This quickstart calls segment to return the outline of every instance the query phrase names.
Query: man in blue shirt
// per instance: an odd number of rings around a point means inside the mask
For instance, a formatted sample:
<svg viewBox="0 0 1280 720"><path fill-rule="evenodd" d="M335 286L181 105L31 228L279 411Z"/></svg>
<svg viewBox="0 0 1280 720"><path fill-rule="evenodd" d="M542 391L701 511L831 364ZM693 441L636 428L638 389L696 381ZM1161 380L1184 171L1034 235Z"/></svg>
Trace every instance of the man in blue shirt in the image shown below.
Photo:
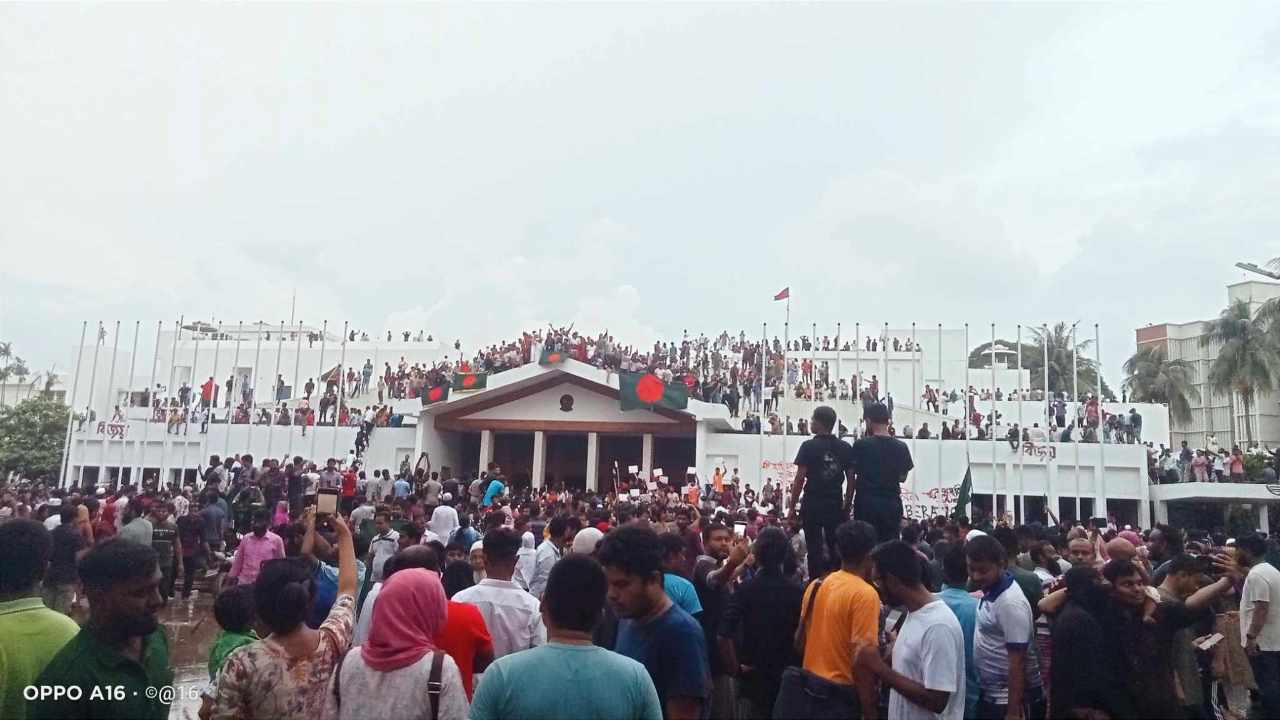
<svg viewBox="0 0 1280 720"><path fill-rule="evenodd" d="M492 478L489 483L481 503L481 507L487 507L491 506L496 498L502 495L505 489L505 485L502 480L500 467L491 464L489 468L489 474Z"/></svg>
<svg viewBox="0 0 1280 720"><path fill-rule="evenodd" d="M980 692L977 670L973 660L973 643L978 600L966 590L968 579L967 563L963 546L957 545L946 552L942 559L944 581L942 590L938 595L956 616L960 624L964 639L966 678L965 718L976 717L976 709Z"/></svg>
<svg viewBox="0 0 1280 720"><path fill-rule="evenodd" d="M664 591L663 562L663 544L657 533L646 527L627 525L612 531L599 547L599 559L605 570L608 583L608 599L619 618L615 651L640 662L645 666L657 690L664 717L668 720L702 718L708 715L711 681L707 647L702 628L694 618L674 604Z"/></svg>
<svg viewBox="0 0 1280 720"><path fill-rule="evenodd" d="M411 490L411 486L407 479L402 475L395 480L393 487L394 495L396 499L402 499L408 497Z"/></svg>

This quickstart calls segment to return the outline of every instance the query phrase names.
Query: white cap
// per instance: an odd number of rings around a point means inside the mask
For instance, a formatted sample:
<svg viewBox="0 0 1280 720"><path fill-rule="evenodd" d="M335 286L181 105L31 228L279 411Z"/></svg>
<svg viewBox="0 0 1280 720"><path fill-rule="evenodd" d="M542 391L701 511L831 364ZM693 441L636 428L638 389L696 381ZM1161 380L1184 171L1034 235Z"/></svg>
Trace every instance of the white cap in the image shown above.
<svg viewBox="0 0 1280 720"><path fill-rule="evenodd" d="M986 533L980 530L976 529L971 529L967 534L965 538L966 541L970 541L977 537L986 536Z"/></svg>

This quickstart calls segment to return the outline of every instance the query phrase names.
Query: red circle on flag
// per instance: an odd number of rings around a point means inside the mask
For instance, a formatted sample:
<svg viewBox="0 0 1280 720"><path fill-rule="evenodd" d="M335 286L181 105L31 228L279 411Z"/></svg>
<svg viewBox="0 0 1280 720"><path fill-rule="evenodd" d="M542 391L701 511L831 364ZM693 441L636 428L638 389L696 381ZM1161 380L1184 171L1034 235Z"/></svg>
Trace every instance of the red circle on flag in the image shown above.
<svg viewBox="0 0 1280 720"><path fill-rule="evenodd" d="M437 386L430 389L428 393L428 399L434 401L440 400L443 395L443 389Z"/></svg>
<svg viewBox="0 0 1280 720"><path fill-rule="evenodd" d="M464 378L462 383L464 387L470 387L476 384L478 378L474 375L468 375L464 377Z"/></svg>
<svg viewBox="0 0 1280 720"><path fill-rule="evenodd" d="M639 379L636 384L635 391L637 398L642 402L646 404L654 404L661 400L665 391L665 385L659 378L652 374L647 374Z"/></svg>
<svg viewBox="0 0 1280 720"><path fill-rule="evenodd" d="M557 363L561 361L561 354L557 352L554 352L547 355L547 361L551 363Z"/></svg>

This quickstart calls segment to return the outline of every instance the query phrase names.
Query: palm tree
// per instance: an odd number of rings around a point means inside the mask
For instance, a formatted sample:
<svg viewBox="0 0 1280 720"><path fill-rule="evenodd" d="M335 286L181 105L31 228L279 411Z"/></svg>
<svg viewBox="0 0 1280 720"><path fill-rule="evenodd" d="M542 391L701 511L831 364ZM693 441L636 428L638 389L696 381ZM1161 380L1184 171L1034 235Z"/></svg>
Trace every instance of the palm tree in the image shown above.
<svg viewBox="0 0 1280 720"><path fill-rule="evenodd" d="M1276 342L1270 331L1270 312L1253 317L1248 302L1237 300L1223 310L1218 319L1207 321L1201 340L1202 346L1216 344L1220 347L1208 373L1208 384L1214 391L1239 394L1243 404L1245 433L1248 446L1253 446L1253 431L1250 415L1255 396L1259 393L1271 393L1278 368Z"/></svg>
<svg viewBox="0 0 1280 720"><path fill-rule="evenodd" d="M1098 386L1098 368L1095 360L1086 356L1086 352L1093 344L1093 340L1087 339L1073 343L1072 327L1062 321L1049 328L1029 328L1035 340L1033 358L1033 365L1028 365L1024 350L1024 366L1031 367L1032 383L1033 387L1043 387L1046 370L1048 374L1048 385L1050 393L1065 392L1069 397L1076 386L1086 392L1094 392ZM1102 391L1104 398L1114 398L1113 394L1104 381ZM1044 359L1046 341L1048 346L1048 362L1046 368ZM1078 374L1078 382L1073 375L1073 355L1075 359L1075 370Z"/></svg>
<svg viewBox="0 0 1280 720"><path fill-rule="evenodd" d="M1162 345L1143 345L1125 363L1123 368L1126 375L1123 386L1128 392L1129 399L1135 402L1150 402L1167 404L1175 423L1186 424L1192 420L1191 400L1199 401L1200 394L1193 384L1194 368L1192 363L1182 359L1173 360L1167 359L1167 348Z"/></svg>

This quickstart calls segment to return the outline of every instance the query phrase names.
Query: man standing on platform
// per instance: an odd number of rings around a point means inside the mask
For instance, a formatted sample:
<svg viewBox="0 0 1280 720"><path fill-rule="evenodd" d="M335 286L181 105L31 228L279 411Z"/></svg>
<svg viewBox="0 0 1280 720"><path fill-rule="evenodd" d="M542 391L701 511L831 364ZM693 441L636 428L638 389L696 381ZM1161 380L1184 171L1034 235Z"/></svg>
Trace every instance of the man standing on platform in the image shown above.
<svg viewBox="0 0 1280 720"><path fill-rule="evenodd" d="M850 483L850 492L856 486L857 491L853 504L854 517L869 523L875 528L880 542L896 539L900 532L903 513L900 486L913 466L908 446L902 441L890 435L889 428L892 413L884 404L876 403L866 409L868 434L854 443L851 454L852 472L853 478Z"/></svg>
<svg viewBox="0 0 1280 720"><path fill-rule="evenodd" d="M812 429L815 436L801 444L795 460L796 472L791 494L790 515L792 519L801 517L808 554L808 569L810 577L816 578L839 564L835 543L835 530L848 516L848 505L853 493L854 483L852 472L852 447L831 434L836 422L836 413L831 407L823 405L815 409L812 418ZM843 506L841 502L841 485L847 480ZM798 509L803 491L804 505Z"/></svg>

